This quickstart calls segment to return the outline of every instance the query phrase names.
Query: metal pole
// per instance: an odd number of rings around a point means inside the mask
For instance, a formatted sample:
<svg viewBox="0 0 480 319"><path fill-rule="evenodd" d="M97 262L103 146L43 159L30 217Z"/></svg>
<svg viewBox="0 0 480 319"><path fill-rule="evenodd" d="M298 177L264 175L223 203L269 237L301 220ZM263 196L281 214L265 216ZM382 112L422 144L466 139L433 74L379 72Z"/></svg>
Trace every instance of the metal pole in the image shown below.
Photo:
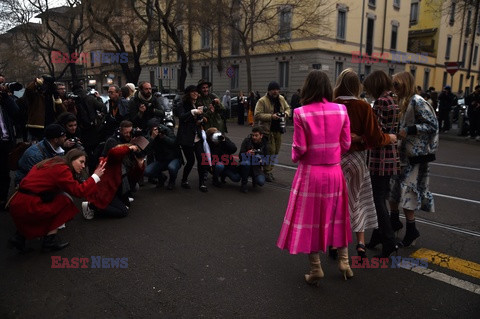
<svg viewBox="0 0 480 319"><path fill-rule="evenodd" d="M159 40L157 58L158 58L159 74L159 92L162 92L163 90L163 85L162 78L163 74L162 65L162 46L161 27L161 17L159 12L158 15L158 34Z"/></svg>
<svg viewBox="0 0 480 319"><path fill-rule="evenodd" d="M363 40L364 19L365 9L365 0L363 0L362 5L361 23L361 27L360 44L360 59L362 59ZM361 61L358 65L358 75L360 78L361 70L361 63L362 65Z"/></svg>

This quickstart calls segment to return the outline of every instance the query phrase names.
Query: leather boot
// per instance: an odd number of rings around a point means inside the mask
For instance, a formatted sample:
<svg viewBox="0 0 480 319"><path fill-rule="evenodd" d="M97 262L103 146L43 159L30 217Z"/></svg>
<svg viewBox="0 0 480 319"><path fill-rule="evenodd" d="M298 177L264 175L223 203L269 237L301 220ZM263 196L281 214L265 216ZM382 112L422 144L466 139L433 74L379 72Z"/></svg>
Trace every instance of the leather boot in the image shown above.
<svg viewBox="0 0 480 319"><path fill-rule="evenodd" d="M399 212L397 211L391 211L390 215L390 219L393 231L396 232L403 228L403 225L399 218Z"/></svg>
<svg viewBox="0 0 480 319"><path fill-rule="evenodd" d="M365 245L367 249L374 249L378 244L382 243L382 236L379 230L380 229L374 229L371 236L370 242Z"/></svg>
<svg viewBox="0 0 480 319"><path fill-rule="evenodd" d="M310 274L305 274L305 279L307 283L312 284L316 284L318 287L319 281L320 279L324 277L324 273L321 267L321 263L319 253L311 253L310 255L309 253L309 258L311 269L309 273Z"/></svg>
<svg viewBox="0 0 480 319"><path fill-rule="evenodd" d="M42 246L42 250L45 251L57 251L62 249L68 246L70 242L61 242L59 238L56 234L52 234L50 235L44 236Z"/></svg>
<svg viewBox="0 0 480 319"><path fill-rule="evenodd" d="M353 277L353 272L349 265L348 252L347 247L341 247L343 248L338 248L338 267L344 278L346 280Z"/></svg>
<svg viewBox="0 0 480 319"><path fill-rule="evenodd" d="M420 236L419 232L416 228L415 223L415 219L411 220L407 220L406 227L406 231L405 236L402 242L403 247L408 247L415 244L416 239Z"/></svg>

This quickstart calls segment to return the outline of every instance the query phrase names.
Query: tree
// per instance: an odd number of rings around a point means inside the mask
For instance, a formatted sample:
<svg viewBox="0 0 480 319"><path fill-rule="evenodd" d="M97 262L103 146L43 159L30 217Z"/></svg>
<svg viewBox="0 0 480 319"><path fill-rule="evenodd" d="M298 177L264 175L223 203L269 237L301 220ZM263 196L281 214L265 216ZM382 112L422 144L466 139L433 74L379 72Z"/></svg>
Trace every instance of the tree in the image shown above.
<svg viewBox="0 0 480 319"><path fill-rule="evenodd" d="M290 39L311 36L320 36L328 30L328 21L326 18L334 10L328 4L328 0L285 0L280 2L273 0L221 0L226 23L240 42L245 56L247 71L247 79L248 91L252 91L252 69L251 56L256 47L260 47L264 45L268 45L272 48L284 49L290 45Z"/></svg>
<svg viewBox="0 0 480 319"><path fill-rule="evenodd" d="M140 62L143 48L150 35L154 23L153 0L147 0L143 2L132 0L104 0L100 1L86 0L83 2L87 9L87 18L93 33L107 40L114 48L118 52L129 52L129 63L120 63L122 70L128 82L137 83L142 69ZM133 60L133 64L130 63L130 55Z"/></svg>

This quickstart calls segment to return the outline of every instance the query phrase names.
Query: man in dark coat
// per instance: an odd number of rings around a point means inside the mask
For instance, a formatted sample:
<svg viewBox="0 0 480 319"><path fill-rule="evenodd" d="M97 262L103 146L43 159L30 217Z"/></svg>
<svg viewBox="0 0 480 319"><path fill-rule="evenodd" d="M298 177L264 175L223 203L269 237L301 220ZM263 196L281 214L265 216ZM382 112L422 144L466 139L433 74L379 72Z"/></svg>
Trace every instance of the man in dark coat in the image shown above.
<svg viewBox="0 0 480 319"><path fill-rule="evenodd" d="M143 81L138 84L138 89L129 103L129 107L130 119L135 127L140 128L145 135L148 129L147 124L152 118L156 118L163 119L164 115L164 111L156 98L152 94L152 88L150 82Z"/></svg>
<svg viewBox="0 0 480 319"><path fill-rule="evenodd" d="M447 132L450 128L450 112L452 108L456 103L456 99L455 95L451 91L451 87L447 85L442 92L438 97L439 111L439 122L440 132Z"/></svg>

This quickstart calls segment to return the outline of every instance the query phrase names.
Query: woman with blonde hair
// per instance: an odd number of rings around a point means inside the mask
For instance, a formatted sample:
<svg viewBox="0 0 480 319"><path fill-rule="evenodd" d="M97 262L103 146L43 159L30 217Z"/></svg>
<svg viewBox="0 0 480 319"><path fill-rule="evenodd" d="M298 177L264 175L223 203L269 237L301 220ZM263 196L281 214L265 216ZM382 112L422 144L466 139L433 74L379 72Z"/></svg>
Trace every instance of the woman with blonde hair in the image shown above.
<svg viewBox="0 0 480 319"><path fill-rule="evenodd" d="M335 102L343 104L346 106L350 122L350 127L352 135L352 143L348 152L342 155L341 166L347 182L348 192L348 198L352 230L356 233L357 241L357 254L363 258L366 258L366 253L364 233L366 229L377 227L377 219L371 184L370 175L366 162L366 154L365 149L373 147L379 147L387 145L396 141L396 135L383 133L380 129L376 118L370 105L359 98L362 87L360 80L355 72L351 69L346 69L338 77L334 91Z"/></svg>
<svg viewBox="0 0 480 319"><path fill-rule="evenodd" d="M398 208L402 206L406 219L406 232L402 242L404 247L411 246L420 235L415 225L415 217L414 212L418 209L429 212L434 212L434 200L429 188L429 167L428 163L435 160L435 153L438 147L438 121L433 107L415 92L415 84L413 76L408 72L402 72L393 75L393 88L399 98L400 114L400 126L398 135L400 140L399 152L402 169L400 175L394 177L390 203L391 210L398 215Z"/></svg>
<svg viewBox="0 0 480 319"><path fill-rule="evenodd" d="M292 161L299 163L293 182L289 200L277 246L282 249L287 249L291 254L304 253L309 254L311 270L305 277L306 282L310 284L317 284L324 275L321 265L319 251L325 252L328 246L334 245L338 248L339 261L338 266L345 279L353 277L353 273L349 265L347 245L352 239L349 219L347 194L345 182L340 165L340 157L350 146L350 130L348 116L344 105L332 103L332 90L328 76L322 71L316 70L309 73L305 81L301 95L302 107L294 109L294 132L292 150Z"/></svg>

